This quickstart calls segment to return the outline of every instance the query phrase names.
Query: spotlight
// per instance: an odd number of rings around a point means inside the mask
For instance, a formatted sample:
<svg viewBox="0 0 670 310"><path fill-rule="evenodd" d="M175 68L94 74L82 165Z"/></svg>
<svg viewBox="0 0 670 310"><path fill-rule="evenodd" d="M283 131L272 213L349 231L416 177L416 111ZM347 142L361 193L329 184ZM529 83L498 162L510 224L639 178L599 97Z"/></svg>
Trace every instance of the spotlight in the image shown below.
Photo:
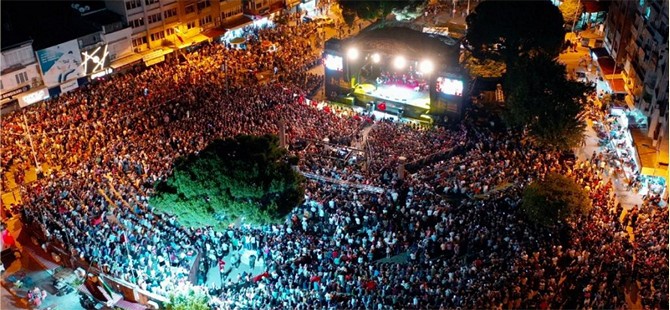
<svg viewBox="0 0 670 310"><path fill-rule="evenodd" d="M434 65L433 65L432 61L428 60L423 60L419 65L419 71L425 74L431 73L434 69Z"/></svg>
<svg viewBox="0 0 670 310"><path fill-rule="evenodd" d="M359 54L359 50L353 47L351 48L349 48L347 52L347 57L352 60L356 60L358 58Z"/></svg>
<svg viewBox="0 0 670 310"><path fill-rule="evenodd" d="M373 53L371 57L373 62L375 63L379 63L380 61L380 55L377 53Z"/></svg>
<svg viewBox="0 0 670 310"><path fill-rule="evenodd" d="M406 63L406 59L402 56L396 56L396 57L394 60L394 67L397 69L401 69L405 67Z"/></svg>

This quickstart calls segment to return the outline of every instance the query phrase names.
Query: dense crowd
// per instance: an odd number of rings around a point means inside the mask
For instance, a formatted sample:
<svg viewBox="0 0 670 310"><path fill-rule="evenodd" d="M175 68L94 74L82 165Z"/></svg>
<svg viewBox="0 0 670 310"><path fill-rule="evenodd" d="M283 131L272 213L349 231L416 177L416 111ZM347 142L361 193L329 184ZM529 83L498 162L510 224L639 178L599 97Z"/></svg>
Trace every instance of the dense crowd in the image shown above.
<svg viewBox="0 0 670 310"><path fill-rule="evenodd" d="M668 308L668 211L644 204L627 212L617 203L612 184L595 155L589 161L563 162L557 152L530 147L516 133L481 128L468 121L455 128L425 128L368 119L349 113L314 106L304 98L321 83L321 77L309 74L305 65L314 62L315 51L308 38L317 32L313 24L250 29L247 50L238 50L215 44L205 46L181 63L168 63L116 76L3 118L1 138L3 171L32 162L30 143L23 134L24 117L34 132L38 161L61 169L43 172L47 176L22 187L24 221L38 227L47 243L56 244L104 272L162 295L183 284L195 267L203 273L234 253L230 266L239 264L241 250L256 251L254 263L261 264L266 272L241 276L211 290L220 300L215 306L226 309L267 308L313 309L318 308L617 308L627 308L624 289L639 281L642 304L651 308ZM282 122L293 153L300 156L300 170L349 183L374 184L384 190L379 192L316 179L306 181L305 201L291 212L284 224L265 227L232 227L221 233L205 227L182 228L173 216L155 213L148 203L155 183L169 176L175 158L201 150L214 139L242 134L279 133ZM523 187L553 171L573 178L589 192L594 206L591 213L560 224L555 230L533 226L519 210ZM395 172L401 156L412 162L455 149L460 150L452 156L432 162L402 178ZM265 40L281 46L276 52L262 48ZM193 266L196 253L203 253L200 266ZM632 227L636 238L630 239L625 227Z"/></svg>

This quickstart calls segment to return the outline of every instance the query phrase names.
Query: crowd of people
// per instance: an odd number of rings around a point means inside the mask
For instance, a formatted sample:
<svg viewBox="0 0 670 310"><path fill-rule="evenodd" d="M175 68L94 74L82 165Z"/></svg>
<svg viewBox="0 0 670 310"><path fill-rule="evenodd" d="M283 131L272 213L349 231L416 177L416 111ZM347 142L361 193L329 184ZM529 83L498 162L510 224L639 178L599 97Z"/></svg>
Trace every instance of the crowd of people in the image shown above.
<svg viewBox="0 0 670 310"><path fill-rule="evenodd" d="M212 305L220 309L272 308L311 309L388 308L627 308L626 289L639 281L642 305L652 308L668 308L668 210L646 205L626 211L617 203L612 184L596 155L589 161L563 162L557 152L525 144L518 133L482 128L467 120L454 128L429 128L367 119L359 115L318 108L304 99L323 79L308 73L305 64L314 63L315 51L306 39L315 32L314 24L250 29L247 50L238 50L214 43L186 56L188 61L168 63L111 77L42 104L27 108L3 118L1 139L3 172L32 162L32 149L23 124L30 124L38 161L57 168L31 184L22 184L22 220L39 229L43 242L67 249L72 256L149 291L164 295L188 281L191 270L241 263L223 261L227 253L253 249L264 273L243 275L210 290L216 298ZM214 139L242 134L279 133L283 126L292 153L300 156L299 169L324 177L377 186L382 192L317 179L305 181L305 201L293 210L282 225L259 227L232 227L221 233L206 227L182 227L174 216L154 212L148 201L155 183L169 176L175 158L199 151ZM534 226L519 209L524 186L552 172L570 176L588 191L594 207L589 215L577 217L551 229ZM401 157L413 162L455 150L452 156L431 162L403 177L396 172ZM261 48L264 40L280 45L278 52ZM199 266L194 266L197 253L204 254ZM632 227L636 238L630 239L626 228ZM361 132L370 125L366 139Z"/></svg>

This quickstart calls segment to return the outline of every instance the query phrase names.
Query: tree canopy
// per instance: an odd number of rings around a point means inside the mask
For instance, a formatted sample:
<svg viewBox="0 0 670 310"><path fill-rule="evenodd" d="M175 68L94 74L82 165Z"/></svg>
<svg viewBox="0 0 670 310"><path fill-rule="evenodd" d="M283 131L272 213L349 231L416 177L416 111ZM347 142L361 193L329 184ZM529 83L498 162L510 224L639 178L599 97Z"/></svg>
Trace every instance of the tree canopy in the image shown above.
<svg viewBox="0 0 670 310"><path fill-rule="evenodd" d="M471 77L494 78L499 78L503 76L506 70L506 64L501 61L497 61L490 59L480 59L473 56L472 57L472 53L466 50L463 54L463 66L467 69Z"/></svg>
<svg viewBox="0 0 670 310"><path fill-rule="evenodd" d="M548 0L530 0L522 1L518 0L510 1L488 0L480 3L466 19L468 29L464 45L471 50L474 56L478 58L485 58L505 61L508 65L520 56L535 52L546 53L555 57L559 55L564 39L563 19L560 10Z"/></svg>
<svg viewBox="0 0 670 310"><path fill-rule="evenodd" d="M564 23L569 24L571 27L574 21L580 17L583 11L583 6L580 0L563 0L559 7L559 9L564 19Z"/></svg>
<svg viewBox="0 0 670 310"><path fill-rule="evenodd" d="M506 112L504 116L507 124L513 127L525 127L529 129L531 136L536 143L542 146L558 149L568 149L578 146L582 140L586 128L583 119L583 103L586 96L594 91L594 86L566 79L565 66L557 62L544 53L533 57L526 57L521 59L506 72L504 83L506 98Z"/></svg>
<svg viewBox="0 0 670 310"><path fill-rule="evenodd" d="M540 180L532 183L524 189L523 198L521 209L528 217L532 221L545 226L552 226L559 220L563 220L572 216L589 213L592 207L591 201L587 192L571 178L555 173L549 173L544 180Z"/></svg>
<svg viewBox="0 0 670 310"><path fill-rule="evenodd" d="M396 0L374 1L346 0L340 0L339 2L345 21L353 23L356 16L365 20L374 20L382 18L382 19L394 12L403 12L403 14L411 14L407 12L415 11L425 4L426 0Z"/></svg>
<svg viewBox="0 0 670 310"><path fill-rule="evenodd" d="M277 136L270 135L260 136L240 136L223 140L216 140L199 153L177 159L171 177L156 186L156 193L151 199L151 204L158 211L176 215L180 223L188 227L212 226L216 228L223 228L232 222L243 218L248 222L259 224L273 223L282 220L303 198L304 192L302 176L293 170L286 155L286 150L280 147Z"/></svg>
<svg viewBox="0 0 670 310"><path fill-rule="evenodd" d="M169 297L169 301L166 306L166 310L209 310L210 308L209 303L210 297L204 290L197 287L191 287L186 290L182 291L178 291L176 290L171 293Z"/></svg>

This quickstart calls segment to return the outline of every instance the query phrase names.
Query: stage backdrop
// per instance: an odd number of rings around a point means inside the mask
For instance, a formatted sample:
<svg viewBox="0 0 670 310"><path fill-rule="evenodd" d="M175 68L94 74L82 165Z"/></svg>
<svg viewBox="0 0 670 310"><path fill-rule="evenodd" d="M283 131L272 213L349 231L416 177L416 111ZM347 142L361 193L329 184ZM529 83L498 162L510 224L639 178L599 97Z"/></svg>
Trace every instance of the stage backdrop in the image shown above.
<svg viewBox="0 0 670 310"><path fill-rule="evenodd" d="M72 40L67 42L37 51L36 54L42 73L45 84L49 87L57 86L65 82L85 76L83 71L81 54L77 40Z"/></svg>

